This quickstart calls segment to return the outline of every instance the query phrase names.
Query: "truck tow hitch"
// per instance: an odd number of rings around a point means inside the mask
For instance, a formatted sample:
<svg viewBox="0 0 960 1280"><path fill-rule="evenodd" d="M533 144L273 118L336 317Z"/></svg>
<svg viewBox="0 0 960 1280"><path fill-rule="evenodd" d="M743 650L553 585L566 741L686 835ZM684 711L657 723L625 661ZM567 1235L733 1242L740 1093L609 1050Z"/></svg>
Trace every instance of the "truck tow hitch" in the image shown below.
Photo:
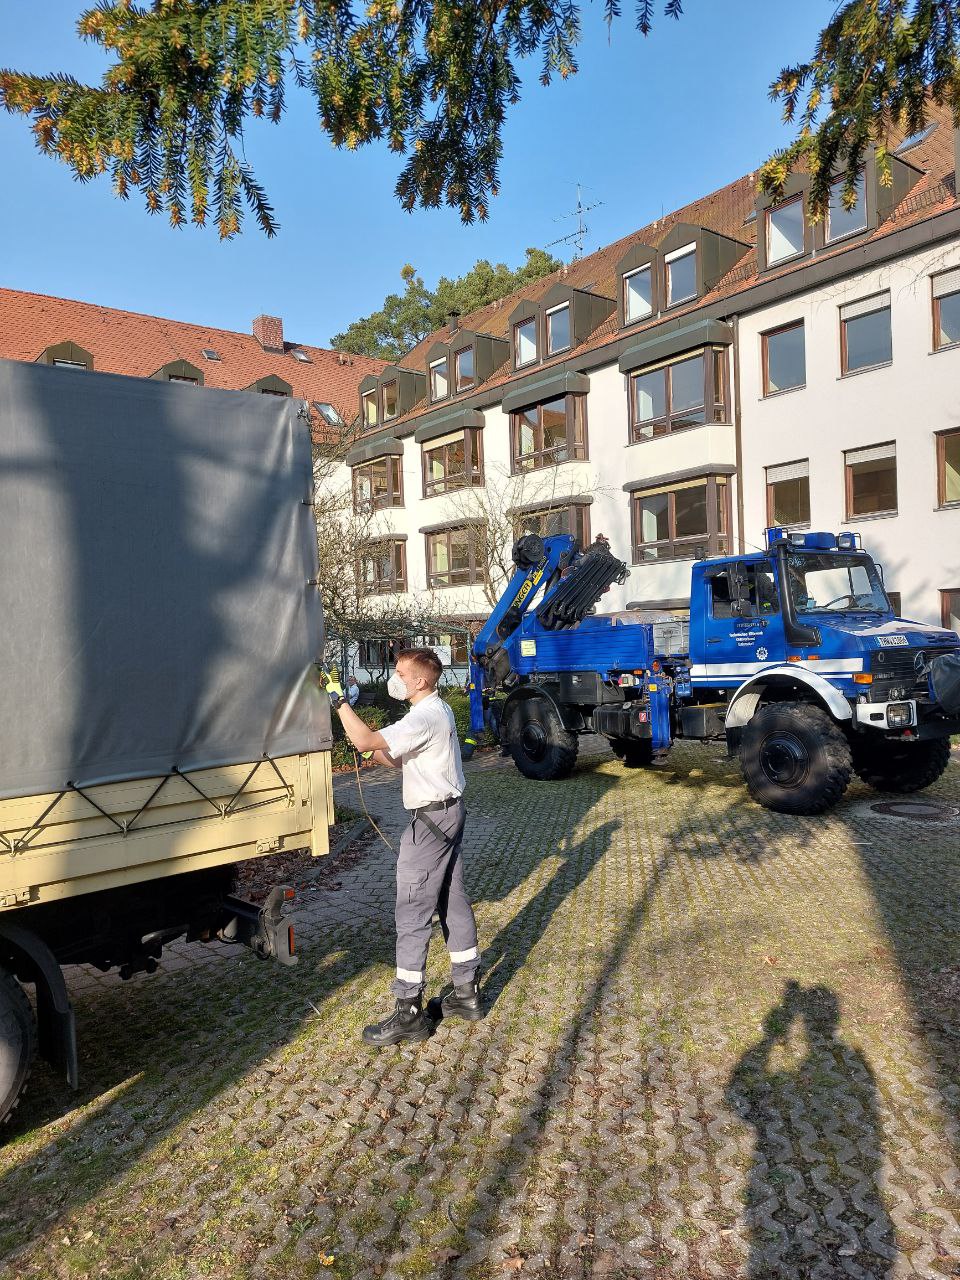
<svg viewBox="0 0 960 1280"><path fill-rule="evenodd" d="M224 905L228 920L218 931L219 940L246 945L261 959L272 958L285 965L294 965L299 962L295 950L294 925L283 916L283 906L294 898L294 890L287 886L277 886L271 890L263 905L259 906L232 896L227 897Z"/></svg>

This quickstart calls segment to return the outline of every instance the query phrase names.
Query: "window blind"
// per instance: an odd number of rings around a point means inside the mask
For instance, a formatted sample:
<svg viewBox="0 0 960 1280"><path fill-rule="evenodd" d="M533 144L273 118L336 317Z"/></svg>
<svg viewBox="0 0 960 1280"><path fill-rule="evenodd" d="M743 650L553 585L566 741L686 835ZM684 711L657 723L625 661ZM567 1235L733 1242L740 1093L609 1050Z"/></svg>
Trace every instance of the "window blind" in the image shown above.
<svg viewBox="0 0 960 1280"><path fill-rule="evenodd" d="M894 442L845 452L845 460L848 466L863 463L896 457L896 446Z"/></svg>
<svg viewBox="0 0 960 1280"><path fill-rule="evenodd" d="M768 484L772 484L809 477L809 460L805 459L798 461L766 468L767 480Z"/></svg>
<svg viewBox="0 0 960 1280"><path fill-rule="evenodd" d="M842 320L849 320L884 309L890 309L890 294L889 289L868 297L854 302L842 304L840 308Z"/></svg>
<svg viewBox="0 0 960 1280"><path fill-rule="evenodd" d="M960 267L932 277L933 297L937 298L960 291Z"/></svg>

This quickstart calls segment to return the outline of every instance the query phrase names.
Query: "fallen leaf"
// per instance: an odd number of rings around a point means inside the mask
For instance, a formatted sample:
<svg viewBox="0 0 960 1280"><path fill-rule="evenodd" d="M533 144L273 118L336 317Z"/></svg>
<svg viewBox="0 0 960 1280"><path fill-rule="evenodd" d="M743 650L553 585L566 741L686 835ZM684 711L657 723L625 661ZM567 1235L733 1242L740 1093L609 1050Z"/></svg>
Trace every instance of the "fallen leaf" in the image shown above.
<svg viewBox="0 0 960 1280"><path fill-rule="evenodd" d="M510 1271L518 1271L523 1268L525 1260L523 1256L518 1256L505 1259L501 1265L503 1269Z"/></svg>
<svg viewBox="0 0 960 1280"><path fill-rule="evenodd" d="M321 1254L319 1257L320 1266L327 1267L334 1265L335 1259L334 1255Z"/></svg>
<svg viewBox="0 0 960 1280"><path fill-rule="evenodd" d="M772 967L778 965L778 958L774 956L768 955L764 955L762 958L764 963Z"/></svg>

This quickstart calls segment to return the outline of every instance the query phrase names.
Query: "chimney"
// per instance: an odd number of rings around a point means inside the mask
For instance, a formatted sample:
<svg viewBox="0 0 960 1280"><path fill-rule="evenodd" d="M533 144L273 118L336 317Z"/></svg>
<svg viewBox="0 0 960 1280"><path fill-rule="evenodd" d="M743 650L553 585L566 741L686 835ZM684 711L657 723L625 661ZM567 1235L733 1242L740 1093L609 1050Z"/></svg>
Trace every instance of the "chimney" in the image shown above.
<svg viewBox="0 0 960 1280"><path fill-rule="evenodd" d="M260 314L253 320L253 335L260 344L264 351L283 352L284 347L282 318L274 316Z"/></svg>
<svg viewBox="0 0 960 1280"><path fill-rule="evenodd" d="M460 325L460 319L461 313L459 309L453 308L447 314L450 336L454 336L459 331Z"/></svg>

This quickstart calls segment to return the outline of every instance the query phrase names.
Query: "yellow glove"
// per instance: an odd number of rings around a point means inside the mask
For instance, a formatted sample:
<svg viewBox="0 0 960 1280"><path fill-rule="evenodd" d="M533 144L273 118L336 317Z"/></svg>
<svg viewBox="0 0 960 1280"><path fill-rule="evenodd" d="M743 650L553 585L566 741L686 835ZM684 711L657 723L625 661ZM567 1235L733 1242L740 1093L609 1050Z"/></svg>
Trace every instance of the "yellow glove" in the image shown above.
<svg viewBox="0 0 960 1280"><path fill-rule="evenodd" d="M321 673L322 682L325 687L330 699L332 707L336 710L345 700L344 690L338 679L326 672Z"/></svg>

